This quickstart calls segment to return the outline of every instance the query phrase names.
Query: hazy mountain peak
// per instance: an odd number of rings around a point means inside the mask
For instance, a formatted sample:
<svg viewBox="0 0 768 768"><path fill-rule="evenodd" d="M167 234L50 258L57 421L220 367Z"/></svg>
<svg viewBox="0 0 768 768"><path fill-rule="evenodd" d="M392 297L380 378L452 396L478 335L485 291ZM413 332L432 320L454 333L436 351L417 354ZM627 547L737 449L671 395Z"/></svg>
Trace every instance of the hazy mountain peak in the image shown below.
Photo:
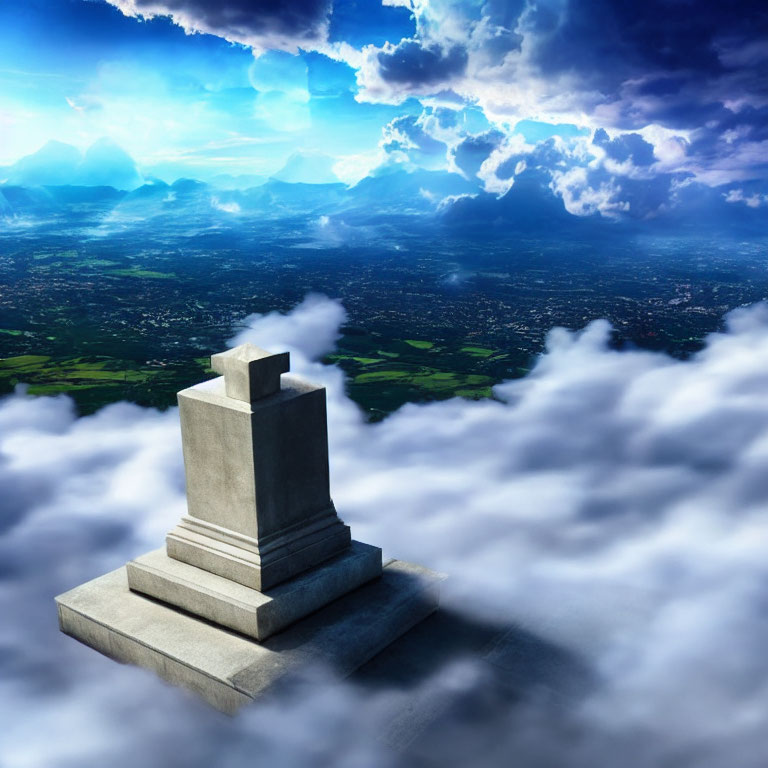
<svg viewBox="0 0 768 768"><path fill-rule="evenodd" d="M26 186L59 185L70 184L82 161L82 155L76 147L62 142L51 140L35 152L24 157L8 168L7 175L7 183L15 185Z"/></svg>
<svg viewBox="0 0 768 768"><path fill-rule="evenodd" d="M77 174L79 183L88 186L112 186L119 189L134 189L142 184L143 180L137 169L135 162L129 154L110 139L105 137L100 139L90 146L86 152Z"/></svg>
<svg viewBox="0 0 768 768"><path fill-rule="evenodd" d="M105 137L100 139L90 146L84 155L75 146L54 140L49 141L37 151L20 159L6 170L6 183L21 186L108 186L126 190L134 189L142 184L143 180L131 156L110 139Z"/></svg>
<svg viewBox="0 0 768 768"><path fill-rule="evenodd" d="M333 170L333 166L336 161L334 157L318 152L296 152L289 157L283 167L270 178L288 183L323 184L340 183L340 180Z"/></svg>

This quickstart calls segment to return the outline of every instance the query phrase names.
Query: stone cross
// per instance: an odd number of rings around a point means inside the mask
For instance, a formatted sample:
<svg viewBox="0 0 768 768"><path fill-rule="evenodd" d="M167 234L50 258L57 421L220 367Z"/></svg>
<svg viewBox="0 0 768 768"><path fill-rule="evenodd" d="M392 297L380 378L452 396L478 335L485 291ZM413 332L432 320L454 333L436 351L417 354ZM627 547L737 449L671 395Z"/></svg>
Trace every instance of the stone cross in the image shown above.
<svg viewBox="0 0 768 768"><path fill-rule="evenodd" d="M212 368L224 376L182 391L178 394L186 479L188 513L167 537L167 555L258 590L267 589L346 549L350 543L350 532L337 515L330 497L325 389L288 374L289 353L272 354L248 343L211 357Z"/></svg>

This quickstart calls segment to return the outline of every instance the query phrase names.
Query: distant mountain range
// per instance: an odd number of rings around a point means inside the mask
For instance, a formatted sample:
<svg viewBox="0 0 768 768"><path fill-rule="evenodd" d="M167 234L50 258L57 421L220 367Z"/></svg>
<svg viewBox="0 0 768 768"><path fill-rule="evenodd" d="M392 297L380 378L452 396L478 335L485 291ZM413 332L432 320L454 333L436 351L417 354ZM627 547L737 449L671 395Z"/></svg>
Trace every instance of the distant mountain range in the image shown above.
<svg viewBox="0 0 768 768"><path fill-rule="evenodd" d="M569 214L542 174L531 170L519 174L510 190L501 197L483 191L479 181L471 181L456 172L383 168L350 187L338 181L332 169L332 157L309 153L292 155L280 173L269 179L255 175L221 175L208 182L182 178L170 184L154 178L145 179L130 156L111 141L102 138L83 153L70 145L51 141L34 154L0 170L0 220L73 217L87 221L109 216L111 221L126 224L150 221L183 223L192 219L198 227L234 222L255 216L264 221L295 217L313 220L321 236L331 242L339 238L350 240L352 228L364 227L389 223L402 216L419 216L455 234L471 233L473 237L498 236L515 233L574 235L601 232L699 233L714 230L727 233L767 234L767 210L726 203L723 191L691 185L682 191L687 196L681 205L650 221L610 221L598 215L580 217ZM301 178L327 179L323 182L305 183Z"/></svg>
<svg viewBox="0 0 768 768"><path fill-rule="evenodd" d="M344 216L355 220L395 214L422 214L435 212L447 197L478 193L479 187L455 173L435 171L391 169L366 178L355 186L346 187L333 172L334 158L318 153L294 153L283 168L271 178L250 174L235 176L223 174L212 178L209 182L183 178L170 184L155 178L144 178L132 158L113 142L102 138L83 154L75 147L53 140L38 151L0 170L0 217L35 217L79 213L83 215L105 213L124 221L193 215L199 220L233 219L250 215L273 219L295 216Z"/></svg>
<svg viewBox="0 0 768 768"><path fill-rule="evenodd" d="M394 171L367 178L351 188L340 182L318 183L289 182L275 178L225 177L209 183L191 179L180 179L171 184L154 178L128 190L120 189L118 182L137 172L115 145L92 147L84 158L68 145L49 143L44 149L3 171L4 183L0 184L0 217L64 215L69 212L109 213L113 218L129 221L168 217L194 216L198 218L234 220L238 217L257 215L262 218L276 219L294 216L344 216L351 219L367 219L395 214L423 214L436 212L442 200L450 196L477 193L478 187L457 174L433 171ZM99 176L92 170L93 158L112 152L112 157ZM299 160L290 162L293 175L297 175ZM113 184L100 183L111 177ZM84 183L87 177L94 183Z"/></svg>
<svg viewBox="0 0 768 768"><path fill-rule="evenodd" d="M75 146L51 140L39 150L22 158L10 166L0 167L0 184L29 187L46 186L110 186L120 190L131 191L152 180L155 174L145 169L143 174L134 160L128 153L108 138L102 138L89 147L84 154ZM289 157L284 166L270 178L288 183L323 184L342 183L333 170L335 159L331 156L316 152L296 152ZM269 177L255 174L218 174L207 182L220 189L246 189L265 183Z"/></svg>

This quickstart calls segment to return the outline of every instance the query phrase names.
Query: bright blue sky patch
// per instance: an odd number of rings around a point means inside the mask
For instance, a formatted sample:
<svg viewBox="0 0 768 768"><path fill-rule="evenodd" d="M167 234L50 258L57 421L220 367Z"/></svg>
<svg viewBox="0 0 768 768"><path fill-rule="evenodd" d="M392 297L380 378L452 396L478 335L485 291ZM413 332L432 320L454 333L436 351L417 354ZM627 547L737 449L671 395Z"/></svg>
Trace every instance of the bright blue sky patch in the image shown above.
<svg viewBox="0 0 768 768"><path fill-rule="evenodd" d="M566 139L589 135L591 131L587 128L580 128L572 124L552 124L530 120L521 120L514 126L514 132L523 136L528 143L535 143L556 136Z"/></svg>

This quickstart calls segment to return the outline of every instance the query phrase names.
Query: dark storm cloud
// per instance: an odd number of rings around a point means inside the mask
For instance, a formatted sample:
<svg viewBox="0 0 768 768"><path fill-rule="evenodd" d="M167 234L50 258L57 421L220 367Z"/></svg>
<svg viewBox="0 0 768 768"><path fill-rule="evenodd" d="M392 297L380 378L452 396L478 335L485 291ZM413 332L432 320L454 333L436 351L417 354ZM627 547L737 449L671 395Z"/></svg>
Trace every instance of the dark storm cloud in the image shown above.
<svg viewBox="0 0 768 768"><path fill-rule="evenodd" d="M768 5L741 0L728 4L659 0L646 3L565 0L558 2L509 4L488 2L480 9L451 1L420 4L417 11L419 37L401 43L404 59L393 73L386 50L368 57L358 76L364 98L381 101L401 101L409 95L426 96L446 88L481 106L492 120L509 122L534 115L552 122L562 121L631 132L652 124L686 133L699 132L702 140L715 140L730 130L729 145L718 147L718 156L732 156L736 143L760 141L766 130L765 108L768 103ZM434 82L416 75L423 52L436 49L453 52L457 68L424 65L424 72L440 71ZM514 33L524 43L501 45L506 33ZM715 166L712 157L701 156L699 171ZM695 137L689 137L695 153Z"/></svg>
<svg viewBox="0 0 768 768"><path fill-rule="evenodd" d="M669 204L673 178L670 174L658 174L648 178L633 178L629 176L615 176L604 167L586 172L583 184L577 184L575 189L570 187L566 181L562 183L559 190L566 200L569 210L582 215L597 212L616 218L649 219L659 215Z"/></svg>
<svg viewBox="0 0 768 768"><path fill-rule="evenodd" d="M656 83L656 96L678 93L687 80L725 76L745 66L756 68L750 72L743 71L743 85L751 85L756 92L766 93L765 73L766 57L753 45L768 34L768 7L750 0L737 0L731 3L695 2L688 0L653 0L641 3L618 3L607 0L569 0L564 6L564 13L556 14L542 3L542 9L530 17L530 28L540 37L534 60L543 72L557 72L575 68L584 77L604 87L610 87L639 74L648 78L646 88L652 90ZM738 54L745 49L753 51L748 59Z"/></svg>
<svg viewBox="0 0 768 768"><path fill-rule="evenodd" d="M466 136L453 150L455 164L466 175L471 178L477 174L482 164L490 155L492 151L498 147L503 139L504 134L497 130L490 130L482 134Z"/></svg>
<svg viewBox="0 0 768 768"><path fill-rule="evenodd" d="M149 18L157 16L168 16L188 32L201 32L219 36L230 41L250 46L257 50L276 48L295 52L300 47L311 48L325 41L331 4L330 0L294 0L286 3L279 0L107 0L127 15Z"/></svg>
<svg viewBox="0 0 768 768"><path fill-rule="evenodd" d="M378 59L381 77L386 81L418 88L423 85L431 85L445 81L462 74L466 68L468 57L467 51L459 44L445 48L438 44L425 45L416 40L404 39L397 46L379 52Z"/></svg>
<svg viewBox="0 0 768 768"><path fill-rule="evenodd" d="M388 124L383 131L382 147L387 153L401 151L415 156L424 155L438 155L445 156L447 149L446 144L436 139L424 130L422 117L409 115L395 119Z"/></svg>
<svg viewBox="0 0 768 768"><path fill-rule="evenodd" d="M578 86L585 92L596 91L604 95L594 105L604 120L624 129L640 128L652 122L678 129L696 128L715 123L722 127L737 115L742 122L765 125L764 119L753 122L750 110L765 104L768 99L768 5L743 0L727 4L711 2L700 3L662 0L640 3L570 0L557 24L540 27L534 22L532 30L537 37L531 64L547 78L573 71Z"/></svg>
<svg viewBox="0 0 768 768"><path fill-rule="evenodd" d="M461 65L453 75L444 69L435 81L414 75L406 55L393 76L387 54L398 48L368 50L358 71L359 99L399 104L411 95L440 102L446 92L479 106L493 127L491 138L458 132L448 151L458 169L471 178L478 177L490 195L504 196L520 175L537 170L539 198L548 209L553 191L570 213L585 217L595 214L614 219L687 221L703 214L705 227L733 223L755 229L755 217L739 208L762 210L768 187L768 5L738 0L734 4L696 3L679 0L654 0L648 3L615 3L608 0L472 4L442 0L416 6L417 36L401 43L416 61L424 50L453 51ZM522 147L513 127L523 117L548 123L567 123L592 128L594 139L574 137ZM527 210L531 207L514 196L500 200L481 195L475 200L444 201L443 210L494 221L521 222L511 203L513 197ZM706 187L723 191L709 196Z"/></svg>
<svg viewBox="0 0 768 768"><path fill-rule="evenodd" d="M633 133L620 135L612 140L604 129L600 129L594 133L593 144L602 147L608 156L621 163L629 160L636 166L648 166L654 162L653 145L646 141L638 134Z"/></svg>

